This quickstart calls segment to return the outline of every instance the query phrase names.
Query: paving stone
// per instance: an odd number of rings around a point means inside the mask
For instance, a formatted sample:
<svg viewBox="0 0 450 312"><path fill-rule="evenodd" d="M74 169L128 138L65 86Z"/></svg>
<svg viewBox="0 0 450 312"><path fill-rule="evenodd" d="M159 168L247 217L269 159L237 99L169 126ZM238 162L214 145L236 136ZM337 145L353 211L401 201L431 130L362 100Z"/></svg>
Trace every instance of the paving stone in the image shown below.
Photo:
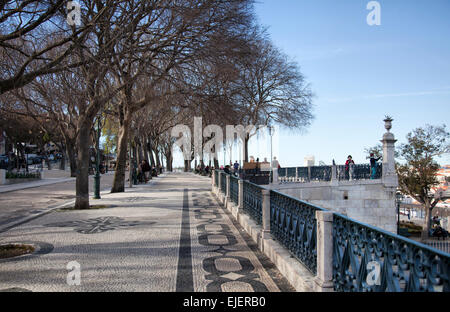
<svg viewBox="0 0 450 312"><path fill-rule="evenodd" d="M267 264L260 261L261 255L250 247L250 240L242 235L242 229L234 223L227 212L217 204L210 191L210 180L192 174L178 173L156 178L151 184L139 185L123 193L105 194L98 203L113 207L83 211L55 211L0 233L0 244L11 242L26 242L39 244L45 252L18 259L8 259L0 264L0 290L61 291L196 291L290 291L294 290L272 268L266 270ZM75 262L80 267L80 285L69 285L76 273Z"/></svg>

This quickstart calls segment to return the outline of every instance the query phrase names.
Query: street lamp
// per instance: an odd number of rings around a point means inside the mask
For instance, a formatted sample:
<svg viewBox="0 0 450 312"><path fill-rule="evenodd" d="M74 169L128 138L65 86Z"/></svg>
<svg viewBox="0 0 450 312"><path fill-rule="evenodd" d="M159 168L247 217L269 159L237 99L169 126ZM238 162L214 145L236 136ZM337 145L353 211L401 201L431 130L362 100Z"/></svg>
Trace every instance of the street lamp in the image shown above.
<svg viewBox="0 0 450 312"><path fill-rule="evenodd" d="M400 233L400 205L404 198L403 194L401 192L397 191L396 194L397 213L397 235L401 234Z"/></svg>
<svg viewBox="0 0 450 312"><path fill-rule="evenodd" d="M270 182L273 183L273 168L272 163L273 163L272 146L272 140L274 133L275 130L273 126L268 126L269 133L270 137Z"/></svg>
<svg viewBox="0 0 450 312"><path fill-rule="evenodd" d="M96 173L94 179L94 199L101 199L100 194L100 177L101 179L100 172L100 134L101 136L100 127L100 116L101 115L97 116L97 143L96 164Z"/></svg>

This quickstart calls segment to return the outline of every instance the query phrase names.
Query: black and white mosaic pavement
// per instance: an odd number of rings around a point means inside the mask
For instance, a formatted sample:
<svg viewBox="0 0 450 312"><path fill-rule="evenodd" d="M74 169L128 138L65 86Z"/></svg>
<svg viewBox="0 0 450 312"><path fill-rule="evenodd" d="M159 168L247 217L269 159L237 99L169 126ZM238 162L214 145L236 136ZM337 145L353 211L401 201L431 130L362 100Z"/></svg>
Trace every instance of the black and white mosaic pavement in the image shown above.
<svg viewBox="0 0 450 312"><path fill-rule="evenodd" d="M77 232L83 234L94 234L118 229L123 228L133 227L141 224L143 222L135 221L128 221L124 219L119 217L109 216L104 216L106 217L101 217L84 220L71 221L47 224L44 226L51 227L68 227L72 228ZM156 222L145 222L146 225L150 225Z"/></svg>
<svg viewBox="0 0 450 312"><path fill-rule="evenodd" d="M139 185L125 192L103 195L101 201L92 204L113 205L114 209L97 209L82 211L52 212L0 233L0 243L27 241L45 242L52 248L43 253L17 261L2 262L0 266L0 290L13 291L25 290L34 291L153 291L233 292L240 291L258 292L273 291L293 291L292 287L285 281L271 263L257 249L254 244L225 209L221 207L210 192L210 180L190 174L179 173L156 179L151 184ZM66 280L69 273L68 264L75 262L80 265L81 285L69 285Z"/></svg>

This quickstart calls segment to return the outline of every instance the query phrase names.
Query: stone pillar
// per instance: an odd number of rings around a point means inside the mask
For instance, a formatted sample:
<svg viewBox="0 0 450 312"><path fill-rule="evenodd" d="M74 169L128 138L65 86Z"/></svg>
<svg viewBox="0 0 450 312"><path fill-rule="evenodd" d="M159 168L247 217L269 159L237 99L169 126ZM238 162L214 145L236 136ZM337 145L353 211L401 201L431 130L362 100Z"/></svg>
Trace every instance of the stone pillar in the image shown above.
<svg viewBox="0 0 450 312"><path fill-rule="evenodd" d="M212 179L211 183L212 185L212 189L214 192L215 184L215 175L216 173L214 169L212 172Z"/></svg>
<svg viewBox="0 0 450 312"><path fill-rule="evenodd" d="M353 180L354 168L354 164L349 164L349 181L352 181Z"/></svg>
<svg viewBox="0 0 450 312"><path fill-rule="evenodd" d="M316 211L317 229L317 274L314 280L314 287L316 292L333 292L333 266L332 262L333 258L333 212L329 211Z"/></svg>
<svg viewBox="0 0 450 312"><path fill-rule="evenodd" d="M262 193L262 229L261 236L262 234L262 239L265 239L270 238L270 191L263 188Z"/></svg>
<svg viewBox="0 0 450 312"><path fill-rule="evenodd" d="M5 185L6 183L6 170L2 169L0 169L0 185Z"/></svg>
<svg viewBox="0 0 450 312"><path fill-rule="evenodd" d="M238 185L239 189L238 194L238 212L239 212L243 209L244 201L244 181L240 179L239 178Z"/></svg>
<svg viewBox="0 0 450 312"><path fill-rule="evenodd" d="M218 176L218 180L217 193L220 194L221 190L221 183L222 183L221 179L221 175L225 173L219 171Z"/></svg>
<svg viewBox="0 0 450 312"><path fill-rule="evenodd" d="M332 167L331 176L331 185L336 186L338 185L337 172L337 168L336 164L333 163Z"/></svg>
<svg viewBox="0 0 450 312"><path fill-rule="evenodd" d="M271 182L274 184L279 184L278 175L278 168L272 168L273 181Z"/></svg>
<svg viewBox="0 0 450 312"><path fill-rule="evenodd" d="M395 169L395 142L397 141L394 136L390 131L392 127L392 123L393 119L389 117L386 117L385 121L385 129L388 131L383 135L383 139L381 141L383 145L383 155L382 178L383 184L387 187L397 188L398 184L398 178Z"/></svg>

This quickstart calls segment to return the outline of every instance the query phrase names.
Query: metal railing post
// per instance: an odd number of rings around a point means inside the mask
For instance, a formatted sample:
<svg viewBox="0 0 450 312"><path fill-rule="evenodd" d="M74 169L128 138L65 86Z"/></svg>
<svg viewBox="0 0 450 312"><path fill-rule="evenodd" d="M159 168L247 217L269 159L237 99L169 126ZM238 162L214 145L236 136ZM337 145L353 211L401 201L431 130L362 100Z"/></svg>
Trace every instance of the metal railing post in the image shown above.
<svg viewBox="0 0 450 312"><path fill-rule="evenodd" d="M270 191L263 188L262 193L262 229L261 236L262 234L262 239L266 239L270 237Z"/></svg>
<svg viewBox="0 0 450 312"><path fill-rule="evenodd" d="M219 174L218 177L218 184L217 193L219 194L221 191L221 186L222 182L221 175L224 173L219 171L218 174Z"/></svg>
<svg viewBox="0 0 450 312"><path fill-rule="evenodd" d="M244 181L240 179L239 178L238 185L238 212L241 212L243 208L244 202Z"/></svg>
<svg viewBox="0 0 450 312"><path fill-rule="evenodd" d="M315 284L315 290L319 292L330 292L334 291L333 276L333 212L329 211L316 211L315 214L317 222L317 274L314 280Z"/></svg>
<svg viewBox="0 0 450 312"><path fill-rule="evenodd" d="M227 174L226 177L226 186L225 203L225 208L230 201L230 196L231 198L230 191L230 175Z"/></svg>

